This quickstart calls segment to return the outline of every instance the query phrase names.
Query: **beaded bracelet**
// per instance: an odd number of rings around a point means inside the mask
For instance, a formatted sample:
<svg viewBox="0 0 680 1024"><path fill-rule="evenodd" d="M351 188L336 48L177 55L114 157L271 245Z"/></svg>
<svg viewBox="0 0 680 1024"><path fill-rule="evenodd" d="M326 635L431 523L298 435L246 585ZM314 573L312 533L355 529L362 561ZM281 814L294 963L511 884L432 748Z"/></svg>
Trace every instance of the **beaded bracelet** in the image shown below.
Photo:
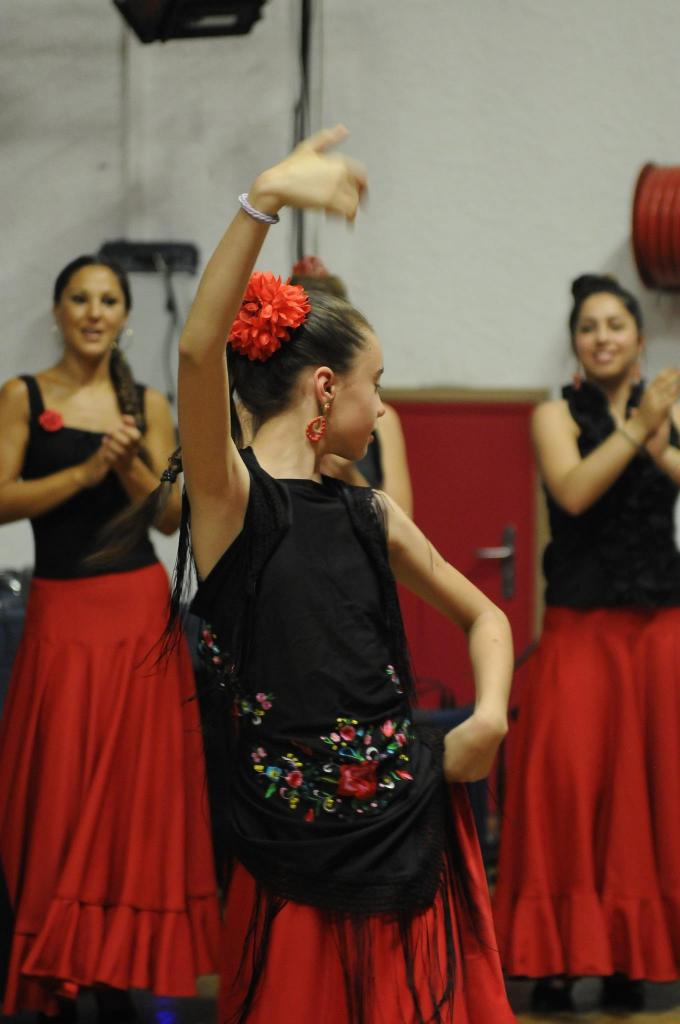
<svg viewBox="0 0 680 1024"><path fill-rule="evenodd" d="M239 195L238 200L244 212L254 219L263 223L270 225L277 224L280 219L278 214L271 215L262 212L253 207L249 202L247 192Z"/></svg>

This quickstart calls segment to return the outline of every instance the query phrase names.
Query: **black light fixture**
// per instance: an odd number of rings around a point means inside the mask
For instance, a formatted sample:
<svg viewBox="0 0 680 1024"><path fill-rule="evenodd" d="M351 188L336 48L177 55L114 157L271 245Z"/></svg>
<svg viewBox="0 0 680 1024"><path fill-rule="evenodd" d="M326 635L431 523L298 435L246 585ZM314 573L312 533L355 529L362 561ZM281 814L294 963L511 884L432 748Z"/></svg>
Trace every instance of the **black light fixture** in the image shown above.
<svg viewBox="0 0 680 1024"><path fill-rule="evenodd" d="M98 256L116 261L126 272L176 273L181 272L195 274L198 268L199 251L195 244L189 242L159 241L133 242L122 238L117 240L104 242L98 252Z"/></svg>
<svg viewBox="0 0 680 1024"><path fill-rule="evenodd" d="M114 4L142 42L148 43L178 38L192 38L248 34L261 15L261 10L267 0L113 0Z"/></svg>

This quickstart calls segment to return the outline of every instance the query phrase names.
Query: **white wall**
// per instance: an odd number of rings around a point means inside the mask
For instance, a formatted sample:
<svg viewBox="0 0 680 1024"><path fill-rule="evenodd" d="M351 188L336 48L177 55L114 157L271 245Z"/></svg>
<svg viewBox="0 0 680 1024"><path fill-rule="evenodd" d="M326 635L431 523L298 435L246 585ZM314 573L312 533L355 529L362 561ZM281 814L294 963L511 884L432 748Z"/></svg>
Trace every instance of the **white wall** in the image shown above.
<svg viewBox="0 0 680 1024"><path fill-rule="evenodd" d="M570 279L584 270L611 270L642 294L648 321L650 371L677 358L680 298L647 293L637 279L629 248L630 205L636 173L646 160L680 164L676 101L680 91L680 4L671 0L316 0L313 112L316 123L343 120L353 131L348 147L369 164L370 202L353 230L314 218L309 231L326 263L346 279L353 299L373 321L387 348L387 385L543 386L557 383L571 373L564 327ZM142 45L128 33L109 0L15 0L0 13L0 193L3 203L0 293L4 315L2 377L43 366L56 355L49 317L51 282L63 262L109 238L193 240L206 258L252 175L284 153L290 140L295 89L298 0L270 0L252 34L241 38ZM140 275L133 280L136 303L131 360L140 379L163 387L160 349L166 329L159 281ZM261 265L286 274L292 257L291 222L286 215L267 243ZM18 524L0 529L0 564L23 564L32 558L28 527ZM180 279L177 292L186 308L196 282Z"/></svg>

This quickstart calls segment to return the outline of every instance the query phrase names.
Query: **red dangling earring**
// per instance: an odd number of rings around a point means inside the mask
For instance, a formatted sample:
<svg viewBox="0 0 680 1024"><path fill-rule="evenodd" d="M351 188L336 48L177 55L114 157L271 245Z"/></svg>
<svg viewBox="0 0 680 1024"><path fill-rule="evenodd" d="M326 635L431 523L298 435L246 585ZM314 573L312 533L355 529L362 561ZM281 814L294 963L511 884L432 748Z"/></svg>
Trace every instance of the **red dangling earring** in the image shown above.
<svg viewBox="0 0 680 1024"><path fill-rule="evenodd" d="M637 363L632 373L632 380L634 384L639 384L642 379L642 375L641 368L639 363Z"/></svg>
<svg viewBox="0 0 680 1024"><path fill-rule="evenodd" d="M575 390L579 390L584 382L584 377L581 371L580 363L577 362L577 368L575 372L572 377L572 384Z"/></svg>
<svg viewBox="0 0 680 1024"><path fill-rule="evenodd" d="M325 434L327 429L327 414L330 406L327 401L323 406L322 413L310 420L305 429L305 434L309 441L315 444L319 442Z"/></svg>

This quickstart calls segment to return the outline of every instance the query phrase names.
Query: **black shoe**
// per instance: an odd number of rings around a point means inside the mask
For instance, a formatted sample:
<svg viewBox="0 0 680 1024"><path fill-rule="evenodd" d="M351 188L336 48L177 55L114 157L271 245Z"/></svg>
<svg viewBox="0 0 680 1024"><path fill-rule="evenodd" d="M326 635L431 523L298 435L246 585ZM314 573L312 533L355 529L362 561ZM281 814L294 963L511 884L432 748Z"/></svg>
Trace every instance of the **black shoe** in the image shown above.
<svg viewBox="0 0 680 1024"><path fill-rule="evenodd" d="M76 1024L78 1016L77 1011L77 1005L75 999L69 999L58 997L58 1010L57 1014L49 1015L42 1013L37 1014L38 1024Z"/></svg>
<svg viewBox="0 0 680 1024"><path fill-rule="evenodd" d="M644 1009L645 1001L644 985L642 981L629 979L626 975L618 973L603 978L603 985L601 999L601 1007L611 1009L622 1009L636 1012Z"/></svg>
<svg viewBox="0 0 680 1024"><path fill-rule="evenodd" d="M549 1012L570 1011L574 1010L571 993L571 979L551 977L538 979L533 988L531 999L531 1011L536 1012Z"/></svg>
<svg viewBox="0 0 680 1024"><path fill-rule="evenodd" d="M97 1013L100 1024L135 1024L140 1021L134 1002L128 992L107 987L98 987L93 990L97 1007Z"/></svg>

